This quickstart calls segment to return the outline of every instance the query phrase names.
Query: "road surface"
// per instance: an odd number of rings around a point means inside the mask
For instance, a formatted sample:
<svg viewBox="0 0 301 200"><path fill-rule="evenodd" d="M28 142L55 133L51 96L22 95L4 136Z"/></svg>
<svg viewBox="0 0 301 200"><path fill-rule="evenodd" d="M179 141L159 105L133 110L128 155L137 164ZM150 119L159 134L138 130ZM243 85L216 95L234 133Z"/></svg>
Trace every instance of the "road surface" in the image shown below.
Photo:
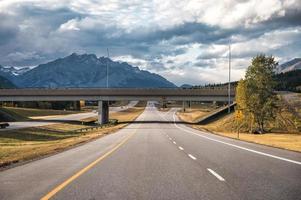
<svg viewBox="0 0 301 200"><path fill-rule="evenodd" d="M14 122L9 122L9 126L4 129L0 129L0 131L25 128L31 127L35 127L48 125L55 124L61 121L75 121L87 118L96 116L98 112L85 112L87 113L82 113L63 115L47 116L39 117L40 120L48 120L46 121L34 121ZM119 107L110 107L110 112L114 113L115 112L119 112L133 107L139 102L137 101L130 101L128 105Z"/></svg>
<svg viewBox="0 0 301 200"><path fill-rule="evenodd" d="M192 129L182 124L170 122L177 121L174 108L168 112L158 112L151 102L146 109L138 118L139 122L148 121L148 123L133 123L115 133L86 144L46 158L0 172L0 199L62 199L132 199L203 199L223 200L242 199L288 199L295 200L301 198L301 154L294 152L238 141L206 133ZM168 120L170 123L162 123Z"/></svg>

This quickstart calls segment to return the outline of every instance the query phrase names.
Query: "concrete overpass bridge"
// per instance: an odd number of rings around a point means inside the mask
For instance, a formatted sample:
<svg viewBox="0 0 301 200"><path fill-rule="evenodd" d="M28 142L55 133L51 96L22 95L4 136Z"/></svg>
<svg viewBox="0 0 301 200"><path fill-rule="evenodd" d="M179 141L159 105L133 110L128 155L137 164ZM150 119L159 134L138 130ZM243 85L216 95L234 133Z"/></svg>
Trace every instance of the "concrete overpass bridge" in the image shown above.
<svg viewBox="0 0 301 200"><path fill-rule="evenodd" d="M193 89L171 88L72 88L58 89L38 88L33 89L0 89L0 101L77 101L81 100L90 101L98 101L99 109L99 122L102 124L108 122L109 110L109 106L108 101L129 100L133 100L158 101L162 100L171 101L171 100L178 101L219 101L224 102L228 101L228 90L225 88L207 88ZM231 90L230 98L233 103L235 96L235 91Z"/></svg>

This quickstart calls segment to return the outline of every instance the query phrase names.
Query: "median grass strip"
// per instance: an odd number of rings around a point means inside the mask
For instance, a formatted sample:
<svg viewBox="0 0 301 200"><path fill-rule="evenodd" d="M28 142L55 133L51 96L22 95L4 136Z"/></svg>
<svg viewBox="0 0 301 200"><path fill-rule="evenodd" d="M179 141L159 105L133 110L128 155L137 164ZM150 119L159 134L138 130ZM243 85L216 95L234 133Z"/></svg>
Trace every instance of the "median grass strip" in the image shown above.
<svg viewBox="0 0 301 200"><path fill-rule="evenodd" d="M0 166L6 166L11 164L34 159L47 155L62 151L71 147L103 136L107 134L112 133L126 126L127 124L108 125L100 129L95 129L83 132L77 132L78 129L94 127L90 125L83 125L79 122L78 124L63 123L50 125L46 126L12 130L2 131L0 133ZM134 120L143 112L144 108L142 103L141 103L135 107L124 111L110 114L110 119L117 119L121 121L130 121Z"/></svg>

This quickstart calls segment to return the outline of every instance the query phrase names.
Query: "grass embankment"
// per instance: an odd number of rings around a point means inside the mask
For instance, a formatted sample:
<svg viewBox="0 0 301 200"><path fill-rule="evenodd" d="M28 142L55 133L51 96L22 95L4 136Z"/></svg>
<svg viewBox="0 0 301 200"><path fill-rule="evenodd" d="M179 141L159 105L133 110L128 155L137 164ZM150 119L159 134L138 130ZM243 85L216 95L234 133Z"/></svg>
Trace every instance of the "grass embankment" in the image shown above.
<svg viewBox="0 0 301 200"><path fill-rule="evenodd" d="M253 134L245 132L239 133L239 138L236 124L234 114L227 115L218 120L213 122L206 125L192 125L193 128L201 130L205 130L216 134L228 137L242 140L255 143L276 147L301 152L301 133L300 128L301 122L286 109L282 108L281 112L277 116L276 120L272 123L269 123L268 126L269 132L264 134ZM190 112L189 111L185 113L181 112L177 113L181 120L189 122L194 122L203 117L206 113L200 111Z"/></svg>
<svg viewBox="0 0 301 200"><path fill-rule="evenodd" d="M4 108L12 113L14 113L19 116L27 117L27 118L39 116L45 116L56 115L60 115L73 114L81 112L82 111L69 111L61 110L43 109L39 109L27 108L9 107L4 107Z"/></svg>
<svg viewBox="0 0 301 200"><path fill-rule="evenodd" d="M45 126L5 131L0 131L0 166L5 166L10 164L33 159L58 152L76 145L82 143L101 137L107 134L112 133L126 126L126 124L109 125L97 130L93 130L86 132L77 132L79 129L92 127L88 125L61 123L62 124L57 124ZM121 112L109 114L111 119L117 119L120 121L131 121L138 117L144 110L145 103L137 103L139 104L135 107Z"/></svg>
<svg viewBox="0 0 301 200"><path fill-rule="evenodd" d="M15 112L14 112L8 108L0 107L0 121L25 121L30 120L30 119Z"/></svg>
<svg viewBox="0 0 301 200"><path fill-rule="evenodd" d="M190 106L189 107L189 102L185 102L185 108L186 112L183 112L183 115L186 115L189 119L191 114L194 116L198 116L200 119L203 112L205 116L206 115L209 114L207 113L213 111L217 108L219 108L220 107L211 103L201 103L191 102ZM183 102L181 101L168 101L165 108L162 107L162 103L161 101L158 105L157 103L156 106L158 110L163 112L167 112L172 108L183 108ZM196 118L195 120L197 120Z"/></svg>
<svg viewBox="0 0 301 200"><path fill-rule="evenodd" d="M193 108L195 109L186 109L186 111L185 112L181 111L178 112L179 116L180 116L181 120L192 123L195 123L205 116L206 116L207 114L208 116L211 111L211 109L199 109Z"/></svg>
<svg viewBox="0 0 301 200"><path fill-rule="evenodd" d="M297 93L289 92L287 93L281 94L280 97L289 108L291 111L297 115L301 116L301 93Z"/></svg>

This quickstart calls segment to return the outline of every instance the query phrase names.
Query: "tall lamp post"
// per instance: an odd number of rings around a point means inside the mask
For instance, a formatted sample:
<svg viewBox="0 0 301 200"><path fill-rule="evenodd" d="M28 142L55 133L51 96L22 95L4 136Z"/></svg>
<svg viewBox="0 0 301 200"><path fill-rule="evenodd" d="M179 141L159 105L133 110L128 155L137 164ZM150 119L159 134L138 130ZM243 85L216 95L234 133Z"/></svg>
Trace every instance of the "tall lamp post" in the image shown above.
<svg viewBox="0 0 301 200"><path fill-rule="evenodd" d="M109 76L108 78L109 74L109 65L108 67L109 63L108 65L109 61L108 59L106 67L107 68L106 71L106 77L107 75L106 80L106 87L109 88ZM108 58L109 60L109 50L107 47L107 52Z"/></svg>
<svg viewBox="0 0 301 200"><path fill-rule="evenodd" d="M229 40L229 75L228 90L228 113L230 113L230 109L231 99L230 97L231 93L231 43Z"/></svg>

